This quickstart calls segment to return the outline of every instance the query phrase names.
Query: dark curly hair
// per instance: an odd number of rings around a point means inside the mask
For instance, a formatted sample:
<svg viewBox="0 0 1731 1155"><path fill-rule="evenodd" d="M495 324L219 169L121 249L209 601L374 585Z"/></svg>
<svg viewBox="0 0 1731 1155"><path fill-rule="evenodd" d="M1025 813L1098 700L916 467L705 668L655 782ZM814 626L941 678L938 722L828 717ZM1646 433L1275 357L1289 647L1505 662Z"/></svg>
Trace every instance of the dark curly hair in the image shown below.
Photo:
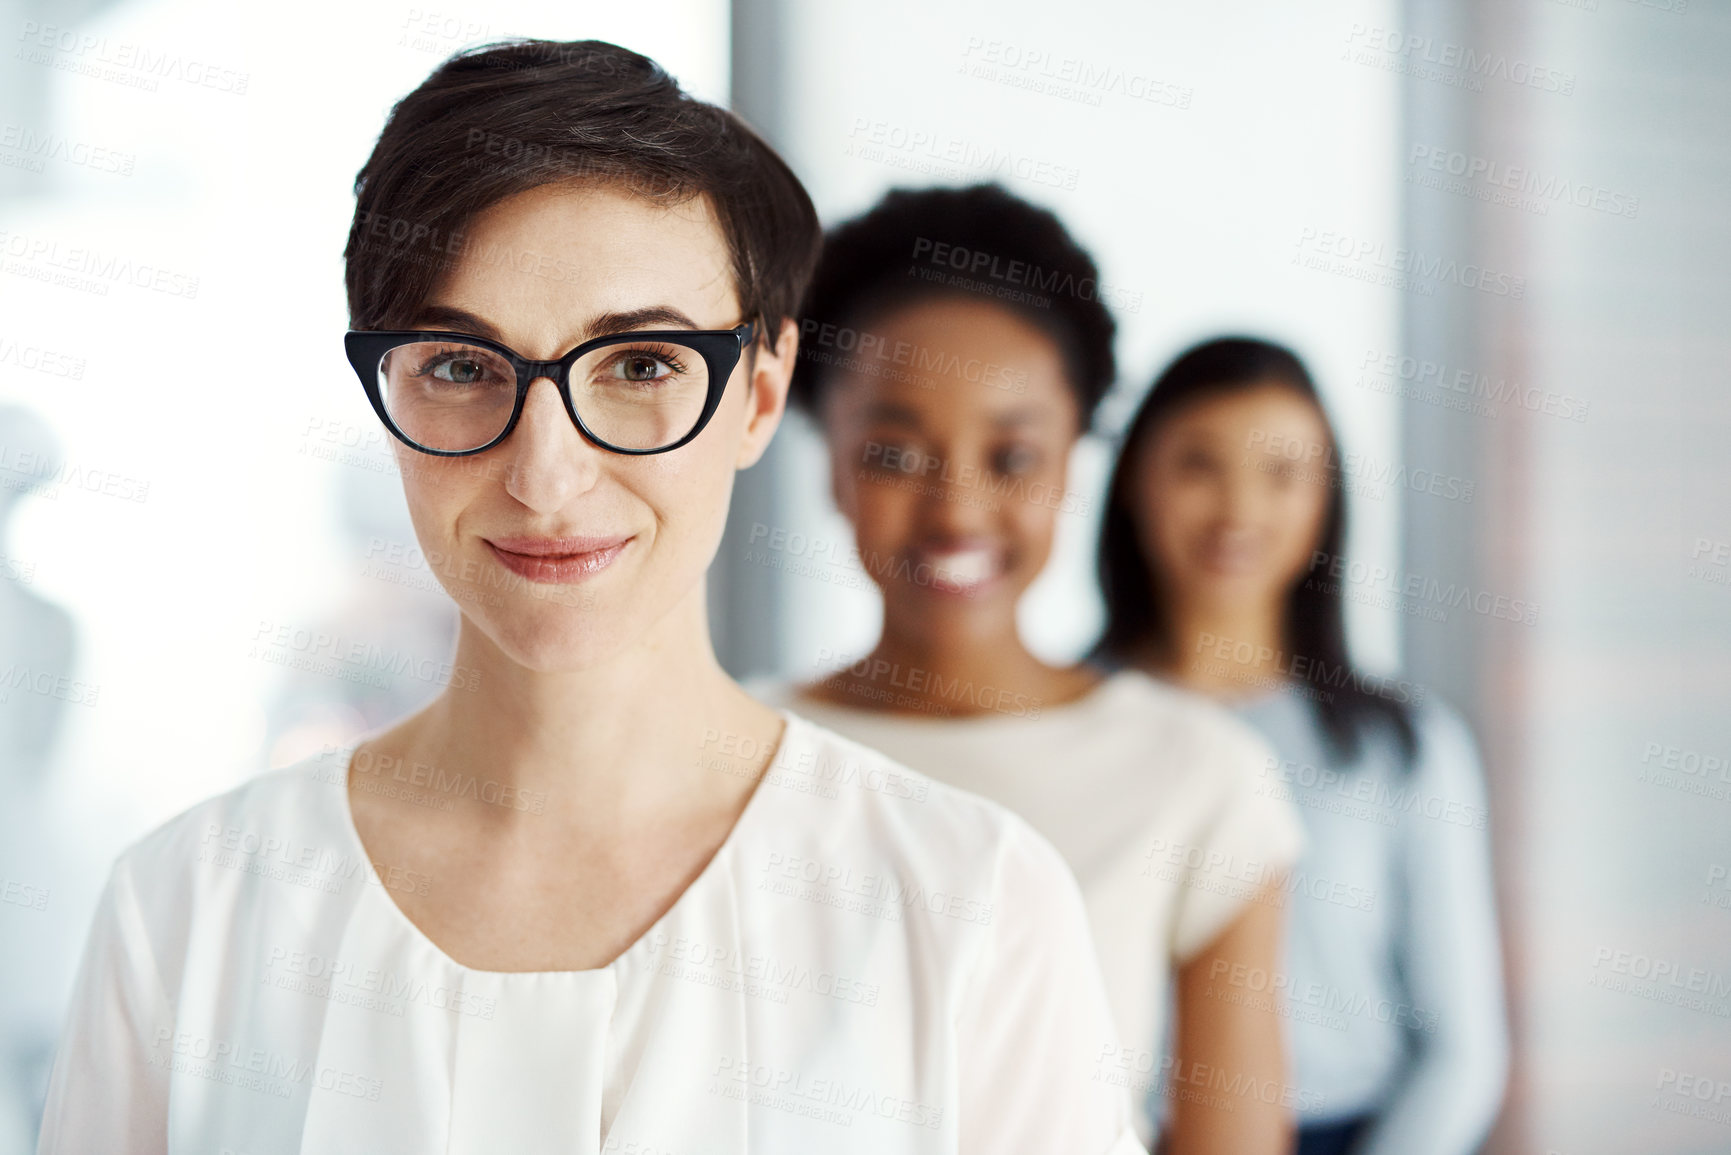
<svg viewBox="0 0 1731 1155"><path fill-rule="evenodd" d="M711 206L730 255L735 286L744 314L768 325L764 337L773 344L781 321L794 315L818 256L822 233L816 212L800 182L773 149L735 114L687 95L659 64L640 54L603 41L512 40L465 49L444 62L396 104L355 183L356 209L344 254L350 325L358 329L408 326L443 276L474 248L465 232L477 214L510 196L539 186L577 179L607 183L663 203L703 196Z"/></svg>
<svg viewBox="0 0 1731 1155"><path fill-rule="evenodd" d="M1042 330L1059 348L1084 429L1115 377L1113 342L1116 324L1101 299L1098 267L1052 212L1016 197L994 182L961 188L893 189L866 213L826 232L822 256L800 312L801 343L789 397L808 414L818 414L836 362L835 349L848 351L860 325L908 303L938 297L978 298L1010 310Z"/></svg>

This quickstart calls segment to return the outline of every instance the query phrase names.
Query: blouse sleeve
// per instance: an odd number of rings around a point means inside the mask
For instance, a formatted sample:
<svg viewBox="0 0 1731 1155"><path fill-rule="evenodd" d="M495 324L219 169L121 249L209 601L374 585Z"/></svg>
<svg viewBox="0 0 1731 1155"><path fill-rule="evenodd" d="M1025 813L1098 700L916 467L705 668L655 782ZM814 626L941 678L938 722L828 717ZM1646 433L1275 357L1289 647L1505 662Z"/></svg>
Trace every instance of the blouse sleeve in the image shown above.
<svg viewBox="0 0 1731 1155"><path fill-rule="evenodd" d="M1271 771L1279 765L1273 747L1246 723L1224 712L1218 718L1218 731L1197 756L1207 760L1206 772L1216 789L1211 807L1184 852L1187 869L1174 914L1172 952L1178 963L1188 961L1214 941L1242 913L1255 893L1297 862L1306 844L1302 820L1280 786L1280 778Z"/></svg>
<svg viewBox="0 0 1731 1155"><path fill-rule="evenodd" d="M153 1155L167 1151L168 1067L153 1059L153 1041L158 1030L172 1027L173 1014L160 979L124 856L115 864L100 897L76 977L71 1004L53 1064L37 1148L38 1155L83 1155L94 1151L110 1155Z"/></svg>
<svg viewBox="0 0 1731 1155"><path fill-rule="evenodd" d="M958 1125L961 1155L1146 1155L1133 1129L1129 1095L1124 1083L1111 1080L1117 1069L1114 1030L1079 887L1058 851L1016 815L1009 814L1011 833L1000 853L990 929L958 1019L960 1104Z"/></svg>
<svg viewBox="0 0 1731 1155"><path fill-rule="evenodd" d="M1483 776L1470 731L1454 711L1437 706L1421 716L1420 745L1412 786L1421 796L1424 811L1406 817L1402 867L1407 897L1397 956L1412 1008L1410 1062L1355 1155L1470 1155L1484 1138L1497 1114L1509 1060L1500 953Z"/></svg>

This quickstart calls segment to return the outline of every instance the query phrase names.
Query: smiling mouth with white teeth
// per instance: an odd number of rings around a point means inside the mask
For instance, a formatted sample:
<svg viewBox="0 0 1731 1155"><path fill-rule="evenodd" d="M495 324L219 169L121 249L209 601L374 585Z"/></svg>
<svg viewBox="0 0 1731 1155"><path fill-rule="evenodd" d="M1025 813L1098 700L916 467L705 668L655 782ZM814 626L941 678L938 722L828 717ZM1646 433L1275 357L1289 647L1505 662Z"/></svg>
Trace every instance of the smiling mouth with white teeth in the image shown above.
<svg viewBox="0 0 1731 1155"><path fill-rule="evenodd" d="M986 546L952 550L922 550L917 561L931 567L931 587L944 591L972 594L1002 574L1001 552Z"/></svg>

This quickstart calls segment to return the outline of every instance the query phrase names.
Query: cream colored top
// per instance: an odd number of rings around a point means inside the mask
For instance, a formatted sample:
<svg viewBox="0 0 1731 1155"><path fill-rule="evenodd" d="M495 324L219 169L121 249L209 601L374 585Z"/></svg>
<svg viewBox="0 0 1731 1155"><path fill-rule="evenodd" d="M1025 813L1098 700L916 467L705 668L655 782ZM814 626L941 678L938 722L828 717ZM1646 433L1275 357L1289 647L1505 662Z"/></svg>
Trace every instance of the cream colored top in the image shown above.
<svg viewBox="0 0 1731 1155"><path fill-rule="evenodd" d="M1026 818L1066 859L1080 883L1123 1050L1119 1074L1141 1104L1163 1070L1161 1051L1171 971L1211 943L1244 909L1257 890L1298 859L1304 847L1303 822L1291 803L1262 789L1274 751L1254 729L1208 699L1133 670L1120 670L1081 700L1054 707L957 686L954 697L997 706L989 713L947 717L842 707L804 697L790 683L746 682L747 690L772 705L784 705L936 779L994 800ZM1153 1120L1139 1121L1144 1143L1153 1133Z"/></svg>

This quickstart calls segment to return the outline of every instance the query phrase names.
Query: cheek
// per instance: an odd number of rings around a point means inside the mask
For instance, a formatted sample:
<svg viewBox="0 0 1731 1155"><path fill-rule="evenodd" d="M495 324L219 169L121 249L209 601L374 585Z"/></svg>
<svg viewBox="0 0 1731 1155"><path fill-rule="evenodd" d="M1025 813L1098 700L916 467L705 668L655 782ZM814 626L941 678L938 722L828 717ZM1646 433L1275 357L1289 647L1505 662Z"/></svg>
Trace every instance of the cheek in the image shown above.
<svg viewBox="0 0 1731 1155"><path fill-rule="evenodd" d="M913 494L893 476L867 479L856 476L844 477L842 483L850 488L852 509L845 511L853 522L857 543L874 554L887 555L897 552L907 541L912 520Z"/></svg>
<svg viewBox="0 0 1731 1155"><path fill-rule="evenodd" d="M867 500L866 487L860 476L860 457L857 451L841 448L832 442L826 445L826 458L830 472L832 493L840 511L851 520L858 516L860 502Z"/></svg>
<svg viewBox="0 0 1731 1155"><path fill-rule="evenodd" d="M1307 541L1319 532L1326 513L1328 502L1328 493L1317 486L1304 485L1296 487L1280 503L1278 524L1295 538Z"/></svg>
<svg viewBox="0 0 1731 1155"><path fill-rule="evenodd" d="M657 534L675 542L696 541L717 549L723 534L735 476L732 461L738 443L717 441L704 447L700 440L685 448L700 450L690 455L677 451L641 462L649 467L635 472L629 481L630 499L652 510Z"/></svg>
<svg viewBox="0 0 1731 1155"><path fill-rule="evenodd" d="M1074 446L1073 440L1041 445L1039 465L1023 475L1018 483L1008 488L1013 496L996 499L1003 503L999 531L1011 538L1036 568L1042 568L1049 557L1063 518L1077 516L1064 510L1077 508L1079 503L1068 487L1070 454Z"/></svg>
<svg viewBox="0 0 1731 1155"><path fill-rule="evenodd" d="M1049 558L1058 528L1059 509L1039 501L1016 500L1005 503L1003 530L1015 544L1022 566L1039 570ZM1061 489L1054 492L1052 500L1061 500ZM1045 494L1045 489L1037 489L1039 493Z"/></svg>
<svg viewBox="0 0 1731 1155"><path fill-rule="evenodd" d="M406 503L413 523L423 544L455 538L454 525L459 515L489 482L494 463L478 458L444 459L430 457L399 445L395 451Z"/></svg>
<svg viewBox="0 0 1731 1155"><path fill-rule="evenodd" d="M1158 497L1145 496L1142 502L1144 525L1144 539L1169 561L1181 554L1184 543L1206 536L1218 513L1218 494L1216 488L1200 478L1176 478L1158 485Z"/></svg>
<svg viewBox="0 0 1731 1155"><path fill-rule="evenodd" d="M1303 570L1316 546L1326 511L1327 494L1308 486L1300 486L1283 495L1274 504L1274 515L1270 520L1277 555L1287 563L1286 569Z"/></svg>

